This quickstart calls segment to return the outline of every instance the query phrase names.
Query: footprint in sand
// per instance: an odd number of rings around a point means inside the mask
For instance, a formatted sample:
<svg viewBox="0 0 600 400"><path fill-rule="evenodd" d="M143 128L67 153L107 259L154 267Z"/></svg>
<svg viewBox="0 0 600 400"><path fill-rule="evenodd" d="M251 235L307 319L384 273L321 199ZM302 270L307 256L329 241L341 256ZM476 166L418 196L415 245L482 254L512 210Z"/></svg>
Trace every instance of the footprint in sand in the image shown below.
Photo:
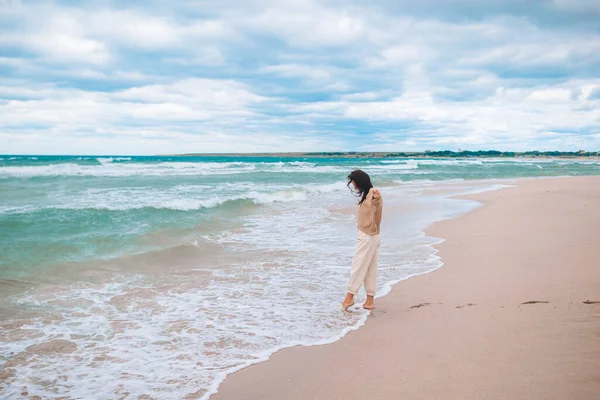
<svg viewBox="0 0 600 400"><path fill-rule="evenodd" d="M412 308L410 309L420 308L422 307L431 305L431 303L420 303L422 304L415 305L409 308Z"/></svg>
<svg viewBox="0 0 600 400"><path fill-rule="evenodd" d="M550 302L547 301L529 301L521 303L522 305L535 304L546 304Z"/></svg>
<svg viewBox="0 0 600 400"><path fill-rule="evenodd" d="M457 306L454 308L461 309L465 307L469 307L477 305L478 304L472 303L467 303L467 304L459 306Z"/></svg>

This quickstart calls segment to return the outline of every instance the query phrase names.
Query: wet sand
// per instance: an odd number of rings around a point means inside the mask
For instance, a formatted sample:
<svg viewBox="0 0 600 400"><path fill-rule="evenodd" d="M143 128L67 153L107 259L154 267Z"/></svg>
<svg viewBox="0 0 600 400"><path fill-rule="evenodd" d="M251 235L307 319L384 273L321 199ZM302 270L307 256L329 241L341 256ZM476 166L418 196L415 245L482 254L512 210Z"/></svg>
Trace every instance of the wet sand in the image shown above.
<svg viewBox="0 0 600 400"><path fill-rule="evenodd" d="M518 181L519 187L469 196L486 205L459 218L438 223L427 231L428 235L446 238L445 242L437 246L445 266L432 273L412 278L395 286L391 294L377 301L377 308L365 326L330 345L286 349L275 354L266 362L252 366L229 376L211 399L468 399L558 399L598 400L600 394L600 177L578 177L525 180Z"/></svg>

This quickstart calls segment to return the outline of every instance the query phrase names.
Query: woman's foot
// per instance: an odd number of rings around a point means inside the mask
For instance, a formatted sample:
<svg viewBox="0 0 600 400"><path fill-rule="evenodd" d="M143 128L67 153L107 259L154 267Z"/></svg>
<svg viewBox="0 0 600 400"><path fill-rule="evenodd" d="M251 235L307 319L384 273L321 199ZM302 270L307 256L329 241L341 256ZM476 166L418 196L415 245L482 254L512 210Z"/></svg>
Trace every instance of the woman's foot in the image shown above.
<svg viewBox="0 0 600 400"><path fill-rule="evenodd" d="M348 308L354 305L354 295L350 293L347 293L346 297L342 303L342 311L346 312Z"/></svg>
<svg viewBox="0 0 600 400"><path fill-rule="evenodd" d="M367 310L371 310L375 309L374 300L374 296L369 296L368 294L367 299L363 305L363 308Z"/></svg>

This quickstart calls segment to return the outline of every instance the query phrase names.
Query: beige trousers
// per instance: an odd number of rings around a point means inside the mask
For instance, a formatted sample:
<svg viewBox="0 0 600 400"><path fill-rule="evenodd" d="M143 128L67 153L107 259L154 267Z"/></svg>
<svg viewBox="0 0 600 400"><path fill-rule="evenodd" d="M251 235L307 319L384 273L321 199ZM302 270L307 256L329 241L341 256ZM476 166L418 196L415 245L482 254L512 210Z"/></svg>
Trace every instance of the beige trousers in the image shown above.
<svg viewBox="0 0 600 400"><path fill-rule="evenodd" d="M375 296L376 290L377 271L378 257L380 245L380 235L369 235L359 230L356 251L353 260L351 273L347 288L348 292L356 295L364 283L365 289L368 295Z"/></svg>

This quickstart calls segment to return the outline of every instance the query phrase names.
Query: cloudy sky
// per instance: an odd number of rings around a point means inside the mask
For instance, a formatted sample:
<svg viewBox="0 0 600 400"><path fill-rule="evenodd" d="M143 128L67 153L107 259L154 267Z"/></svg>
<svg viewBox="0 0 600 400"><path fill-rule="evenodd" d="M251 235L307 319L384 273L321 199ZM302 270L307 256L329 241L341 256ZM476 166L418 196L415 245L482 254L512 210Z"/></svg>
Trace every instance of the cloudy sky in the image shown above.
<svg viewBox="0 0 600 400"><path fill-rule="evenodd" d="M397 151L435 149L521 149L600 150L600 0L419 0L328 0L84 1L0 0L0 153L45 154L153 154L192 152L330 151Z"/></svg>

